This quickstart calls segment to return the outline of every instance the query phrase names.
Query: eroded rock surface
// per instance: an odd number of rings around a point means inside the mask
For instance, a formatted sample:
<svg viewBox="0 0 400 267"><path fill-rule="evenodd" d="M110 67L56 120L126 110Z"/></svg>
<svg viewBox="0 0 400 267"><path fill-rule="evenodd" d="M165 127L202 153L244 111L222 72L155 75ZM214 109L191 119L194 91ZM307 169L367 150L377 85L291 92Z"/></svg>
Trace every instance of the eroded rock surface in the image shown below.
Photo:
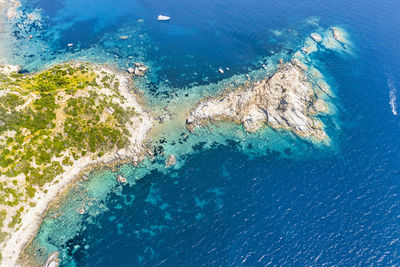
<svg viewBox="0 0 400 267"><path fill-rule="evenodd" d="M220 97L207 99L200 102L190 113L186 121L188 129L192 131L196 126L200 126L208 121L213 121L224 120L242 124L247 132L254 132L259 130L265 123L276 129L281 128L291 130L298 135L304 137L313 137L319 139L327 139L322 123L316 116L330 111L323 99L318 98L309 79L300 67L292 63L286 63L276 71L272 77L265 79L245 88L235 90Z"/></svg>

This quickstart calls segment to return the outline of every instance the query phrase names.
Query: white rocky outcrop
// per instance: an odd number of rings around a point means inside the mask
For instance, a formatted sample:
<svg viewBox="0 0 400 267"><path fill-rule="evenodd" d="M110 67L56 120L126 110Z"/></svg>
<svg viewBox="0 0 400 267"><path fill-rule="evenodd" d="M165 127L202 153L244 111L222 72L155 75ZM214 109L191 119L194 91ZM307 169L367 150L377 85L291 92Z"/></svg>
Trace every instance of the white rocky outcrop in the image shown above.
<svg viewBox="0 0 400 267"><path fill-rule="evenodd" d="M58 259L59 255L59 252L53 252L48 258L44 266L45 267L58 267L60 262L59 257Z"/></svg>
<svg viewBox="0 0 400 267"><path fill-rule="evenodd" d="M165 163L167 167L168 167L172 166L176 164L176 157L173 155L169 155L167 158Z"/></svg>
<svg viewBox="0 0 400 267"><path fill-rule="evenodd" d="M145 75L148 69L148 67L146 66L144 66L144 64L139 62L135 62L137 63L134 63L135 67L129 67L127 70L128 73L131 74L138 76L142 76Z"/></svg>
<svg viewBox="0 0 400 267"><path fill-rule="evenodd" d="M188 129L192 131L195 127L203 124L208 121L212 121L225 120L243 124L246 131L253 132L259 130L265 123L276 129L281 128L291 130L298 135L304 137L313 137L317 139L327 139L322 122L314 115L319 114L327 113L329 110L324 100L318 98L309 79L300 67L292 63L286 63L277 70L271 77L258 82L247 87L235 90L220 97L208 99L201 101L195 108L191 110L186 122Z"/></svg>
<svg viewBox="0 0 400 267"><path fill-rule="evenodd" d="M322 40L322 36L318 33L311 33L310 35L312 39L316 42L321 42Z"/></svg>

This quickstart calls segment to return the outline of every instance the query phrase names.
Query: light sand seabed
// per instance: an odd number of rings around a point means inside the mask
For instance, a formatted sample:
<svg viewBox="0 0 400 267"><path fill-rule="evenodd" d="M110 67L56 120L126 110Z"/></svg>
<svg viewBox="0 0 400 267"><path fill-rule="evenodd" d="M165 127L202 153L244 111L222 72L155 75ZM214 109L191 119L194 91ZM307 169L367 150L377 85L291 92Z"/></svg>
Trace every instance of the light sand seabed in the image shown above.
<svg viewBox="0 0 400 267"><path fill-rule="evenodd" d="M18 0L0 0L0 64L6 63L7 54L10 50L10 37L9 39L10 28L9 30L10 24L7 22L15 18L20 14L18 10L21 4Z"/></svg>

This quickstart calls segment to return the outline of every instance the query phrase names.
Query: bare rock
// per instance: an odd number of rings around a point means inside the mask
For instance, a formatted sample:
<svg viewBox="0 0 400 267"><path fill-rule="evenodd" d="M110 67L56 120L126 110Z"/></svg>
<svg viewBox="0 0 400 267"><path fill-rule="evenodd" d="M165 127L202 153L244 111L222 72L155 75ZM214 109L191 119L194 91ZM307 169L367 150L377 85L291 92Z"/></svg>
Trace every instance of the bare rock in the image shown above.
<svg viewBox="0 0 400 267"><path fill-rule="evenodd" d="M128 73L131 74L138 76L144 76L148 69L148 67L144 66L143 63L139 62L135 62L134 65L134 67L129 67L127 70Z"/></svg>
<svg viewBox="0 0 400 267"><path fill-rule="evenodd" d="M135 67L134 70L134 74L137 76L141 76L145 75L145 72L146 74L148 68L145 66L137 66L139 67Z"/></svg>
<svg viewBox="0 0 400 267"><path fill-rule="evenodd" d="M127 183L127 179L123 176L121 175L117 175L117 181L120 183Z"/></svg>
<svg viewBox="0 0 400 267"><path fill-rule="evenodd" d="M135 69L131 67L130 66L127 70L127 71L129 74L133 74L135 71Z"/></svg>
<svg viewBox="0 0 400 267"><path fill-rule="evenodd" d="M321 42L322 40L322 38L320 34L318 33L311 33L310 35L312 39L316 42Z"/></svg>
<svg viewBox="0 0 400 267"><path fill-rule="evenodd" d="M45 267L58 267L60 262L59 257L58 259L59 253L60 252L53 252L48 258L44 266Z"/></svg>
<svg viewBox="0 0 400 267"><path fill-rule="evenodd" d="M176 164L176 157L173 155L169 155L167 158L167 159L165 163L167 167L168 167L172 166Z"/></svg>

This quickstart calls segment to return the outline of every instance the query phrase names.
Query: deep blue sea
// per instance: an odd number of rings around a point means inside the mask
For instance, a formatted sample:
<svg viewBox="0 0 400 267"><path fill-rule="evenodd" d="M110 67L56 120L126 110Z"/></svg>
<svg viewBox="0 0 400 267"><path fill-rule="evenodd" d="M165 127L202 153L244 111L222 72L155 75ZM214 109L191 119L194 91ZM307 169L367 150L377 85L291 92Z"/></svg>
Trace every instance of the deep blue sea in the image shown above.
<svg viewBox="0 0 400 267"><path fill-rule="evenodd" d="M259 139L259 145L249 144L241 138L219 136L213 144L196 143L178 158L179 165L172 169L152 168L150 163L140 169L129 165L120 167L130 182L126 185L118 185L111 171L94 172L88 182L81 182L57 208L53 208L45 219L34 243L43 257L56 250L61 252L61 266L348 266L377 266L400 265L400 119L395 113L400 112L395 97L400 98L400 1L290 0L193 0L189 1L135 0L27 0L22 2L24 12L36 11L42 15L42 21L14 34L21 41L11 59L28 71L37 71L53 63L77 58L125 68L136 61L143 61L151 68L143 87L149 98L155 101L165 101L173 92L184 93L197 86L198 90L207 90L218 82L259 69L261 64L276 56L289 58L314 29L338 26L346 30L352 43L352 54L323 51L311 57L335 92L334 102L338 109L334 122L327 120L327 125L332 133L332 148L323 148L281 132L271 133L271 138ZM171 16L171 21L162 22L155 20L159 14ZM75 210L82 204L89 212L80 216ZM231 69L222 74L217 71L219 67ZM130 35L128 40L119 40L120 35ZM32 41L25 39L33 33Z"/></svg>

